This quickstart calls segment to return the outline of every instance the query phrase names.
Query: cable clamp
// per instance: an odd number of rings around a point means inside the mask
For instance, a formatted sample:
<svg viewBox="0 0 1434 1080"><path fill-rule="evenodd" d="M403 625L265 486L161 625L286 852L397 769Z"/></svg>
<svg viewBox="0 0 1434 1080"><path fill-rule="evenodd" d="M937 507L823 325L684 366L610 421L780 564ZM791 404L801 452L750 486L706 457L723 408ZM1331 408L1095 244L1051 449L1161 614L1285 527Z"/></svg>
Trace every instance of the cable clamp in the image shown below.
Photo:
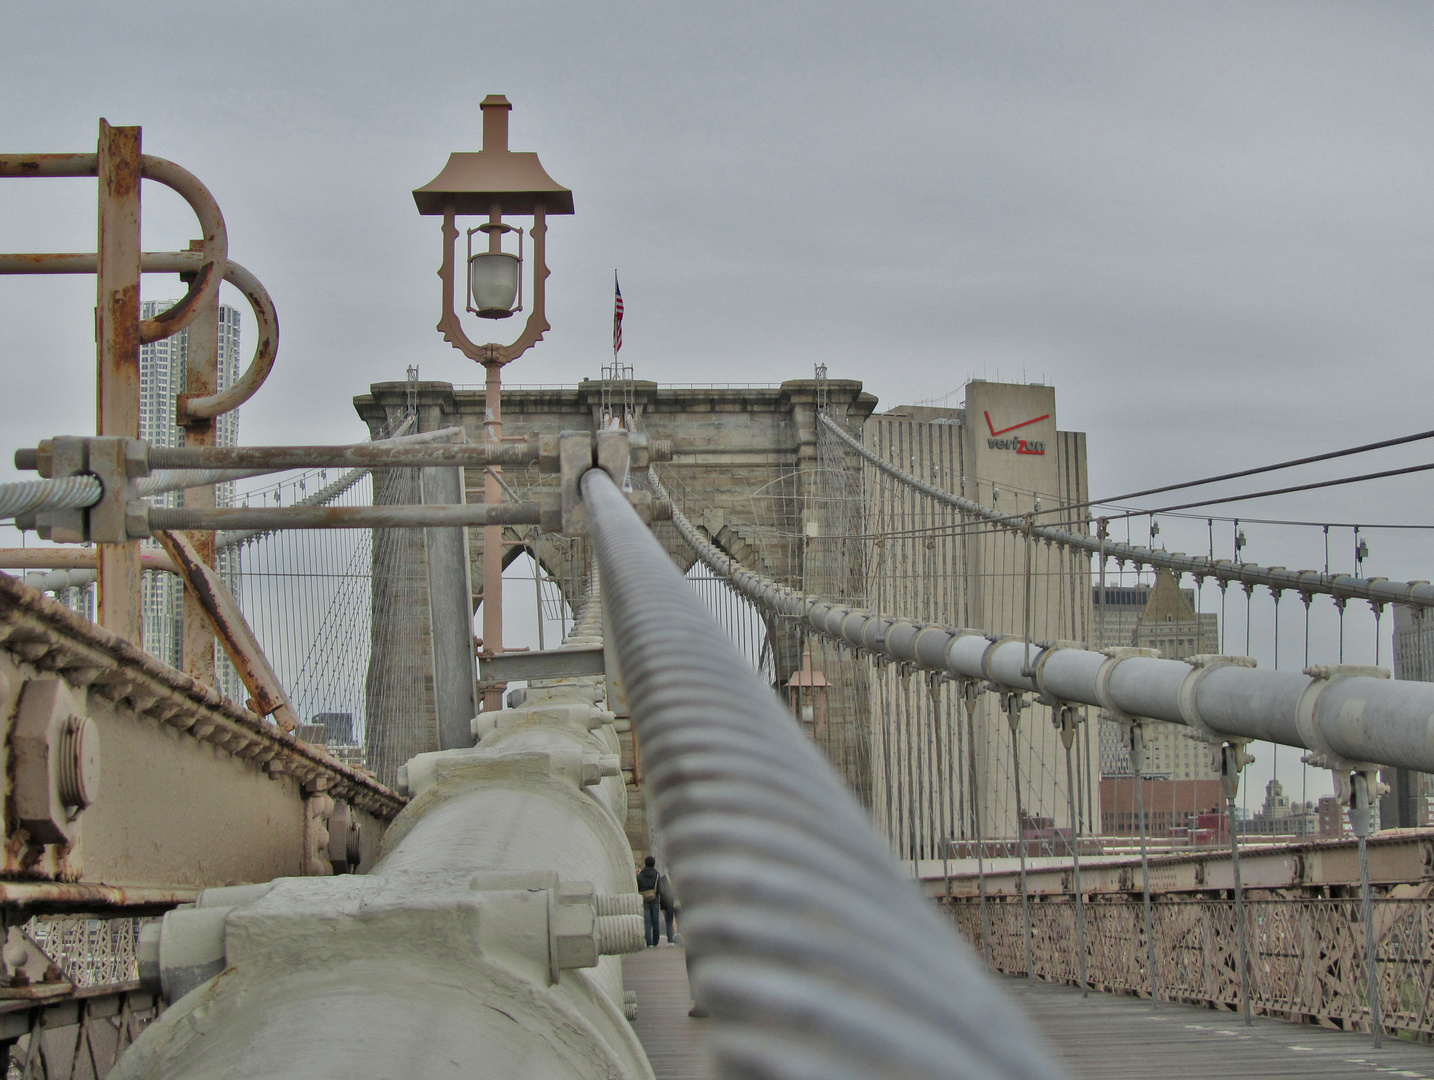
<svg viewBox="0 0 1434 1080"><path fill-rule="evenodd" d="M1063 649L1084 648L1084 643L1062 639L1057 641L1042 643L1042 650L1033 667L1031 676L1037 687L1040 702L1054 709L1070 703L1063 702L1049 690L1044 681L1044 668L1051 655Z"/></svg>
<svg viewBox="0 0 1434 1080"><path fill-rule="evenodd" d="M1138 647L1114 647L1100 650L1106 658L1097 671L1094 682L1095 695L1101 707L1103 718L1129 725L1134 719L1115 704L1110 691L1110 682L1116 668L1126 660L1139 657L1157 659L1161 656L1158 650Z"/></svg>
<svg viewBox="0 0 1434 1080"><path fill-rule="evenodd" d="M1310 666L1302 672L1312 680L1303 690L1296 706L1296 727L1302 741L1311 752L1302 758L1302 762L1335 772L1337 780L1340 773L1374 770L1379 766L1370 763L1350 761L1337 753L1326 739L1315 718L1320 697L1331 684L1341 679L1352 677L1391 678L1390 669L1366 665L1331 664Z"/></svg>
<svg viewBox="0 0 1434 1080"><path fill-rule="evenodd" d="M1025 637L1018 635L987 635L990 643L982 654L981 665L982 672L991 688L999 692L1010 692L994 676L991 666L991 661L997 649L1008 642L1015 642L1025 645Z"/></svg>
<svg viewBox="0 0 1434 1080"><path fill-rule="evenodd" d="M1200 654L1186 659L1192 669L1182 681L1178 694L1178 707L1185 724L1191 729L1192 737L1206 742L1220 744L1231 741L1231 737L1217 731L1209 726L1199 712L1197 701L1199 685L1209 673L1223 667L1256 668L1256 659L1247 656Z"/></svg>

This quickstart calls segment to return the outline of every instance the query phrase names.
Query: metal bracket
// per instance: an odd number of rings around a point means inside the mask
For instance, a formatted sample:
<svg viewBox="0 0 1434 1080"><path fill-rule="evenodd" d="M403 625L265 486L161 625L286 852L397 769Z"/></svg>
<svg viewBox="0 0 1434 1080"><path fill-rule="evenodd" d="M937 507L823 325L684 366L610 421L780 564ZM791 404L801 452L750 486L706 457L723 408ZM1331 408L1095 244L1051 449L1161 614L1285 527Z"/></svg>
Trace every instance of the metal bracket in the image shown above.
<svg viewBox="0 0 1434 1080"><path fill-rule="evenodd" d="M569 648L547 651L506 653L479 659L479 682L495 684L523 680L603 675L605 671L603 647L590 648Z"/></svg>
<svg viewBox="0 0 1434 1080"><path fill-rule="evenodd" d="M651 492L632 490L630 471L635 461L648 462L662 456L660 447L656 453L650 448L645 435L630 433L620 428L610 428L593 433L582 431L565 431L558 438L558 448L561 500L561 534L568 536L588 536L588 524L586 510L582 503L580 484L581 476L592 468L600 468L610 476L645 523L652 520L654 507Z"/></svg>
<svg viewBox="0 0 1434 1080"><path fill-rule="evenodd" d="M1222 667L1254 668L1258 664L1253 658L1245 656L1200 654L1186 659L1192 669L1182 681L1178 694L1178 702L1181 715L1195 737L1203 741L1218 744L1226 742L1230 737L1213 729L1205 722L1198 709L1197 698L1199 685L1209 673Z"/></svg>
<svg viewBox="0 0 1434 1080"><path fill-rule="evenodd" d="M1100 650L1106 658L1097 671L1094 682L1095 695L1106 718L1127 723L1133 719L1115 704L1110 692L1110 681L1116 668L1126 660L1139 657L1158 659L1160 655L1159 650L1137 647L1116 647Z"/></svg>
<svg viewBox="0 0 1434 1080"><path fill-rule="evenodd" d="M1042 703L1055 709L1063 704L1058 697L1050 692L1044 681L1044 667L1051 656L1063 649L1082 648L1084 643L1063 639L1047 642L1041 646L1041 652L1031 672L1031 677L1035 683Z"/></svg>
<svg viewBox="0 0 1434 1080"><path fill-rule="evenodd" d="M1333 664L1312 666L1302 672L1312 680L1303 690L1296 706L1296 726L1302 741L1311 752L1302 759L1306 763L1338 772L1366 771L1377 767L1368 763L1349 761L1334 751L1315 721L1315 715L1320 697L1328 686L1339 679L1357 676L1385 679L1391 678L1391 672L1385 668L1362 665Z"/></svg>
<svg viewBox="0 0 1434 1080"><path fill-rule="evenodd" d="M139 498L134 481L149 474L148 444L141 440L110 436L66 436L43 441L35 454L35 467L42 477L54 480L89 474L100 481L102 492L100 501L89 508L41 512L35 516L35 528L42 538L61 543L121 543L150 537L145 506Z"/></svg>

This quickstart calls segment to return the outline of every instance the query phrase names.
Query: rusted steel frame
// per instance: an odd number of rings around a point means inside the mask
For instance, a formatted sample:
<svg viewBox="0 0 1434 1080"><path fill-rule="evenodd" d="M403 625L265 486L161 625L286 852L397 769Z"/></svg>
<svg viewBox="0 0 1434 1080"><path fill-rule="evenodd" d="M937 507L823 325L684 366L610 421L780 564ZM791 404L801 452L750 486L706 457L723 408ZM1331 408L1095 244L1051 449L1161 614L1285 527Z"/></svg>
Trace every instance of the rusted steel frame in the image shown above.
<svg viewBox="0 0 1434 1080"><path fill-rule="evenodd" d="M56 913L64 911L85 911L97 908L133 908L160 909L194 901L200 890L182 888L110 886L101 883L0 881L0 907L22 907Z"/></svg>
<svg viewBox="0 0 1434 1080"><path fill-rule="evenodd" d="M186 508L152 508L148 511L151 530L330 529L418 528L540 524L543 512L539 503L527 502L522 504L429 506L411 505L360 507L329 507L223 508L211 510L194 510Z"/></svg>
<svg viewBox="0 0 1434 1080"><path fill-rule="evenodd" d="M187 389L178 398L178 421L182 427L233 410L253 396L269 375L276 357L278 338L278 320L272 299L258 279L240 264L226 259L222 277L241 291L249 302L257 323L256 347L249 365L235 383L225 390L200 393ZM23 253L0 255L0 274L80 274L97 272L97 256L89 253ZM191 275L200 271L206 264L203 252L147 252L141 254L141 273L175 273Z"/></svg>
<svg viewBox="0 0 1434 1080"><path fill-rule="evenodd" d="M95 569L97 565L97 551L93 548L45 547L28 548L0 548L0 569ZM173 573L178 573L177 568L167 555L157 552L141 551L141 569Z"/></svg>
<svg viewBox="0 0 1434 1080"><path fill-rule="evenodd" d="M194 598L200 611L229 658L250 696L248 707L259 716L271 716L284 732L292 732L298 725L298 718L279 680L227 586L187 537L180 533L157 530L154 535L175 564L185 585L185 596Z"/></svg>
<svg viewBox="0 0 1434 1080"><path fill-rule="evenodd" d="M178 422L184 425L186 445L213 447L217 441L217 425L213 418L186 417L184 406L187 401L217 395L219 388L219 342L220 312L217 296L214 302L203 307L191 325L185 367L185 382L177 401ZM186 588L182 592L181 649L180 666L185 673L205 685L214 686L216 681L216 636L202 600L193 590ZM212 508L216 506L216 477L236 475L208 470L160 471L146 479L160 489L183 482L183 506L195 508ZM186 536L202 563L212 569L216 563L216 535L209 531L197 531Z"/></svg>
<svg viewBox="0 0 1434 1080"><path fill-rule="evenodd" d="M279 471L304 468L332 468L483 467L494 464L520 466L536 463L539 455L537 442L509 443L492 446L477 444L392 445L387 441L323 446L150 447L149 464L154 469L177 469L200 468Z"/></svg>
<svg viewBox="0 0 1434 1080"><path fill-rule="evenodd" d="M140 416L140 309L141 130L137 127L114 128L102 119L95 168L98 180L97 343L97 435L139 438ZM142 636L141 576L138 541L121 544L101 544L98 555L98 621L102 626L137 644Z"/></svg>
<svg viewBox="0 0 1434 1080"><path fill-rule="evenodd" d="M348 471L313 494L301 499L297 506L322 506L343 494L370 472L366 466ZM405 434L414 422L414 417L407 417L395 434L386 440L374 440L391 445L400 443L407 445L447 439L462 432L462 428L448 428L426 433ZM273 531L272 529L243 529L220 533L216 537L217 548L222 550L232 548Z"/></svg>
<svg viewBox="0 0 1434 1080"><path fill-rule="evenodd" d="M151 155L136 154L140 175L171 188L189 203L200 224L204 240L200 267L184 298L173 307L152 319L141 322L136 318L141 342L148 343L174 335L186 327L204 303L212 302L217 295L228 253L227 232L222 213L207 187L187 170L168 160ZM71 177L98 176L100 169L99 154L0 154L0 177Z"/></svg>
<svg viewBox="0 0 1434 1080"><path fill-rule="evenodd" d="M0 650L13 653L40 670L51 671L111 701L126 700L133 714L187 733L229 755L258 763L271 775L290 775L302 784L325 788L326 794L391 821L408 801L361 771L341 763L322 749L294 738L210 688L176 670L6 574L0 573Z"/></svg>

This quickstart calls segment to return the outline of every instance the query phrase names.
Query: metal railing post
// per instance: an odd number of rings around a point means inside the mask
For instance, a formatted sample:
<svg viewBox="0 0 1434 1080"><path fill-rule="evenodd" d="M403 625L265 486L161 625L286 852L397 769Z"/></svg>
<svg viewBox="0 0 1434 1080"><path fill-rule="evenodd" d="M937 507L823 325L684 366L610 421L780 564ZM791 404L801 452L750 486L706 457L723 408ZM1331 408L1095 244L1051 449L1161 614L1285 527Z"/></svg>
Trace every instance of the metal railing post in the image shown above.
<svg viewBox="0 0 1434 1080"><path fill-rule="evenodd" d="M101 119L98 148L99 236L97 287L97 434L138 439L140 419L140 236L141 128L113 127ZM137 646L142 643L141 567L138 541L98 546L99 586L98 623Z"/></svg>

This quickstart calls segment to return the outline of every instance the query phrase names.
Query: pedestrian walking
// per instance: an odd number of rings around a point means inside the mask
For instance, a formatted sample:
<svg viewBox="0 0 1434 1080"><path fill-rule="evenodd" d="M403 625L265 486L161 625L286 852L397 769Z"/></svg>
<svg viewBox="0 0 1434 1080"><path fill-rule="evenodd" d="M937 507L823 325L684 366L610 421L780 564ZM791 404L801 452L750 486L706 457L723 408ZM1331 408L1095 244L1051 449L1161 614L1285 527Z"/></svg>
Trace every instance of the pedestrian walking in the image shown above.
<svg viewBox="0 0 1434 1080"><path fill-rule="evenodd" d="M646 943L649 947L657 947L659 940L659 903L658 884L660 876L655 866L655 858L649 854L645 859L643 868L637 873L637 888L643 900Z"/></svg>
<svg viewBox="0 0 1434 1080"><path fill-rule="evenodd" d="M680 905L670 879L666 872L660 872L657 882L657 893L659 905L665 924L667 943L671 945L675 944L674 926L676 914L680 909Z"/></svg>

